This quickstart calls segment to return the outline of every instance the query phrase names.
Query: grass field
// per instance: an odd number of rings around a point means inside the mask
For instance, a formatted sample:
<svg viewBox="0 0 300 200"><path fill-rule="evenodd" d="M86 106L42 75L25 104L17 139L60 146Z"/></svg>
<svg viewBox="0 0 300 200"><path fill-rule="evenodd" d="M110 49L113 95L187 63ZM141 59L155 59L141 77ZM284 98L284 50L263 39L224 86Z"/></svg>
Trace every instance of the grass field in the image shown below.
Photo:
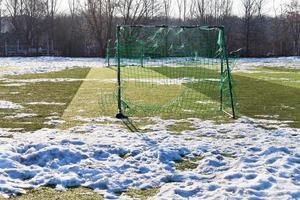
<svg viewBox="0 0 300 200"><path fill-rule="evenodd" d="M31 131L38 130L42 128L59 128L64 129L91 122L82 119L95 118L102 116L113 117L117 112L116 100L113 96L116 84L113 80L116 78L116 71L108 68L82 68L42 74L33 74L14 76L7 76L0 80L0 92L1 100L10 101L23 106L23 109L16 110L8 109L0 109L0 127L16 130ZM233 74L239 116L245 116L259 119L278 120L295 128L300 128L300 70L264 68L258 70L249 72L238 72ZM87 189L80 188L61 193L48 188L38 190L31 190L25 195L15 198L20 200L39 199L102 199L102 196L95 193ZM213 120L219 122L231 122L230 118L222 113L208 107L195 115L204 120ZM146 199L156 193L158 189L154 189L145 191L133 189L128 191L126 195L142 199ZM168 126L169 130L176 133L179 137L183 131L195 129L190 123L183 122ZM147 132L143 127L153 122L141 115L137 115L133 120L137 127ZM195 168L195 160L184 159L181 163L177 163L178 170L191 169ZM197 90L193 92L200 96L204 95L208 99L216 100L216 96L210 96L213 92ZM142 90L131 86L132 94L137 101L140 98L148 98L138 93ZM18 118L17 115L24 113L30 113L35 115L25 117ZM169 90L171 96L175 96L179 93L175 85L175 90ZM164 71L155 68L155 71L165 77ZM162 115L161 117L168 119L178 117L174 116ZM91 121L98 124L106 123L105 121ZM167 99L155 99L159 101L163 102ZM177 78L180 73L174 73ZM218 106L217 104L212 104L214 108ZM185 118L190 117L187 114Z"/></svg>
<svg viewBox="0 0 300 200"><path fill-rule="evenodd" d="M239 104L239 111L240 115L256 118L277 119L281 121L289 121L290 126L297 128L300 128L300 99L299 101L300 93L300 70L292 69L277 69L263 68L253 73L238 73L234 75L236 88L237 100Z"/></svg>
<svg viewBox="0 0 300 200"><path fill-rule="evenodd" d="M0 110L0 116L1 120L0 125L3 128L11 128L15 129L22 128L26 131L37 130L44 127L53 127L56 125L55 120L62 120L66 122L59 126L65 128L71 127L81 122L80 118L93 118L101 116L106 116L113 117L117 112L116 98L112 96L116 89L116 85L113 81L116 75L116 71L106 68L88 69L75 69L49 73L45 74L33 74L17 76L7 76L6 79L0 81L0 93L2 100L10 101L21 105L25 108L21 110L3 109ZM300 127L300 105L299 101L300 91L300 70L291 70L263 68L252 73L234 73L235 90L238 106L238 112L239 116L246 116L254 118L275 119L288 122L293 127ZM228 121L229 118L222 113L218 111L218 105L215 101L211 101L216 103L205 107L192 115L206 120ZM216 100L215 91L199 90L190 95L204 95L208 99ZM138 86L130 88L131 92L136 100L147 97L138 94L141 90ZM176 116L176 112L161 114L163 118L190 117L189 112L184 116ZM26 118L16 117L19 113L32 113L36 115ZM169 96L175 97L179 93L175 85L173 90L169 90ZM166 102L168 99L156 98L156 101ZM162 85L155 88L159 93L159 87L166 87ZM53 124L46 122L54 120ZM180 73L173 73L177 76ZM185 109L189 109L189 104Z"/></svg>

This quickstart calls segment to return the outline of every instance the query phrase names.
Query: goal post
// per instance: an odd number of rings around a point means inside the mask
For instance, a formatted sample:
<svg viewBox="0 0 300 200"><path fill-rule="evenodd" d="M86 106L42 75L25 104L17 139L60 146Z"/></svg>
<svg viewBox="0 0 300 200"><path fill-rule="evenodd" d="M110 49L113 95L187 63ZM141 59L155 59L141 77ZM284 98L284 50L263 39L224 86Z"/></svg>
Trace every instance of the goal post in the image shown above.
<svg viewBox="0 0 300 200"><path fill-rule="evenodd" d="M226 45L224 27L214 26L135 26L123 25L117 27L116 34L115 55L117 70L117 87L116 94L118 109L117 118L124 118L128 116L156 116L176 118L183 117L199 117L208 115L212 116L221 111L235 118L236 116L234 92L234 88Z"/></svg>

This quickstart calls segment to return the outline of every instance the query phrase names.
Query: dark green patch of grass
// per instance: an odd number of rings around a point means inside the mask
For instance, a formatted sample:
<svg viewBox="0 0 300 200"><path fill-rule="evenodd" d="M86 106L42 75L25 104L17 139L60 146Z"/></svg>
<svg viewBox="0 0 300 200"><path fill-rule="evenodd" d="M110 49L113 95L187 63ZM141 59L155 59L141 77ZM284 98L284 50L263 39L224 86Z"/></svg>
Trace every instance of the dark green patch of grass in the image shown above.
<svg viewBox="0 0 300 200"><path fill-rule="evenodd" d="M174 132L174 134L180 134L184 131L189 131L196 130L195 126L194 128L192 124L193 123L187 122L178 122L172 125L167 126L167 130Z"/></svg>
<svg viewBox="0 0 300 200"><path fill-rule="evenodd" d="M290 125L293 127L300 128L300 89L294 87L290 87L266 81L235 74L234 76L235 82L235 87L239 105L239 111L241 115L245 115L251 117L256 118L257 115L268 115L272 116L276 115L280 116L276 119L283 121L293 121Z"/></svg>
<svg viewBox="0 0 300 200"><path fill-rule="evenodd" d="M195 169L198 167L197 161L199 161L203 159L205 157L201 156L197 156L193 158L183 158L182 160L175 163L175 168L180 171L184 171L188 170Z"/></svg>
<svg viewBox="0 0 300 200"><path fill-rule="evenodd" d="M219 81L216 81L220 76L216 65L211 67L215 69L208 69L202 66L196 67L152 67L144 68L138 67L124 68L122 74L123 72L125 78L123 88L124 111L126 115L142 117L147 116L159 116L164 119L181 119L195 117L205 119L218 120L225 117L224 113L220 111L220 96ZM183 84L148 84L141 82L135 82L131 81L125 82L126 78L147 79L171 79L182 78L199 79L199 82L195 82ZM127 109L128 106L131 109Z"/></svg>
<svg viewBox="0 0 300 200"><path fill-rule="evenodd" d="M300 89L300 71L299 69L295 69L275 68L267 68L261 67L263 68L258 68L256 72L255 70L254 73L237 73L240 75L256 79L258 79L270 82L275 84L279 84L285 86L292 87Z"/></svg>
<svg viewBox="0 0 300 200"><path fill-rule="evenodd" d="M200 138L213 138L216 136L212 135L198 134L197 137Z"/></svg>
<svg viewBox="0 0 300 200"><path fill-rule="evenodd" d="M300 72L300 69L292 68L275 67L260 67L262 68L258 68L258 70L267 70L271 72Z"/></svg>
<svg viewBox="0 0 300 200"><path fill-rule="evenodd" d="M237 156L235 154L226 152L221 153L222 156L228 158L236 158Z"/></svg>
<svg viewBox="0 0 300 200"><path fill-rule="evenodd" d="M122 159L126 160L128 158L132 156L132 155L128 153L126 154L121 154L119 155Z"/></svg>
<svg viewBox="0 0 300 200"><path fill-rule="evenodd" d="M83 188L77 188L69 189L63 192L57 191L55 189L49 188L43 187L45 188L36 189L27 191L27 194L26 194L19 196L10 198L8 199L17 200L104 200L103 196L89 189ZM1 200L5 199L0 197Z"/></svg>
<svg viewBox="0 0 300 200"><path fill-rule="evenodd" d="M136 189L131 189L124 193L125 195L135 199L146 200L154 196L159 192L159 188L153 188L151 189L144 190Z"/></svg>
<svg viewBox="0 0 300 200"><path fill-rule="evenodd" d="M234 139L242 139L246 137L247 136L241 135L234 135Z"/></svg>
<svg viewBox="0 0 300 200"><path fill-rule="evenodd" d="M45 118L53 116L61 117L64 111L72 100L82 82L80 79L79 81L67 82L48 82L28 83L24 86L12 87L8 87L4 86L3 82L0 82L0 96L1 100L10 101L21 105L25 108L17 111L5 109L0 109L0 128L22 128L26 131L32 131L47 127L47 128L51 128L54 126L43 124L49 120ZM71 70L66 70L58 72L54 72L45 74L32 74L17 76L8 76L9 79L30 79L39 77L46 78L85 78L90 69L73 69ZM38 115L30 118L12 119L4 119L8 116L13 116L18 113L33 113ZM64 103L64 105L29 105L30 102L49 102ZM18 91L18 94L13 93Z"/></svg>
<svg viewBox="0 0 300 200"><path fill-rule="evenodd" d="M294 127L300 127L300 100L299 102L300 94L300 86L293 83L280 82L280 78L276 83L259 79L260 76L266 76L265 73L259 73L249 74L233 74L235 92L238 104L238 108L237 108L239 115L245 115L251 117L256 118L256 115L279 115L279 120L286 121L294 121L291 125ZM178 67L179 68L173 68L171 74L169 68L154 68L152 69L170 78L190 77L195 78L219 78L218 70L213 70L193 67L188 71L183 71L186 69ZM218 83L206 82L202 83L189 83L184 85L197 93L200 93L205 95L215 102L219 102L219 90ZM291 69L283 69L277 68L273 70L280 73L271 74L273 78L279 78L284 76L284 78L291 78L294 80L300 80L299 70ZM215 111L210 110L217 105L213 105L200 108L200 113L196 116L203 119L209 119L220 118L221 114L217 112L218 108L215 108ZM226 100L225 105L230 106L229 99L225 94ZM266 68L271 72L273 69Z"/></svg>
<svg viewBox="0 0 300 200"><path fill-rule="evenodd" d="M0 135L0 138L5 138L10 139L14 137L13 135Z"/></svg>
<svg viewBox="0 0 300 200"><path fill-rule="evenodd" d="M91 69L87 68L78 68L76 69L68 69L60 71L55 72L32 74L28 74L13 76L5 76L5 78L14 79L18 80L19 79L49 79L62 78L81 79L86 77L84 76L83 78L82 73L83 72L87 73Z"/></svg>

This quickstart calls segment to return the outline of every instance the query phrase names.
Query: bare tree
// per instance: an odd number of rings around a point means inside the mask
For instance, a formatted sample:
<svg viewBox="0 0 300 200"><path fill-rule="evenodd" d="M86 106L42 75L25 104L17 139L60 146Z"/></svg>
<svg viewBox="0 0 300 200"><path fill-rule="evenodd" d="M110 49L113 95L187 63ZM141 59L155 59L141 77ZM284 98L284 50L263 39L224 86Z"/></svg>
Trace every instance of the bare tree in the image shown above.
<svg viewBox="0 0 300 200"><path fill-rule="evenodd" d="M2 17L3 13L2 8L2 0L0 0L0 33L1 35L2 27Z"/></svg>
<svg viewBox="0 0 300 200"><path fill-rule="evenodd" d="M292 36L294 49L294 55L299 55L300 53L299 43L300 35L300 15L299 11L300 7L298 0L291 0L291 2L287 5L286 12L286 16L287 22L291 36Z"/></svg>
<svg viewBox="0 0 300 200"><path fill-rule="evenodd" d="M266 41L267 39L266 33L267 31L265 24L266 22L266 18L264 14L266 0L256 0L255 4L255 8L256 12L254 16L253 27L253 36L253 49L258 55L262 55L266 53L265 50L263 41Z"/></svg>
<svg viewBox="0 0 300 200"><path fill-rule="evenodd" d="M6 0L6 9L10 18L10 20L14 27L14 33L17 38L20 38L21 36L22 31L21 31L23 20L18 17L23 15L24 8L24 4L23 1L25 0Z"/></svg>
<svg viewBox="0 0 300 200"><path fill-rule="evenodd" d="M206 0L192 0L190 6L190 12L191 18L197 19L196 20L197 22L204 23L207 15L206 10Z"/></svg>
<svg viewBox="0 0 300 200"><path fill-rule="evenodd" d="M42 27L40 22L43 18L44 14L44 5L41 0L6 0L6 7L9 14L10 19L14 27L15 35L17 39L22 39L23 37L25 41L28 45L33 46L37 46L41 31Z"/></svg>
<svg viewBox="0 0 300 200"><path fill-rule="evenodd" d="M220 15L222 18L231 16L232 15L232 11L233 1L231 0L221 0L220 5L220 10L221 8Z"/></svg>
<svg viewBox="0 0 300 200"><path fill-rule="evenodd" d="M46 11L46 18L47 24L48 42L47 40L48 46L48 51L49 51L49 47L51 43L51 48L53 51L53 42L55 35L54 37L55 31L55 22L54 24L55 16L56 14L58 9L58 5L59 1L57 0L44 0L45 7ZM49 54L49 52L47 53Z"/></svg>
<svg viewBox="0 0 300 200"><path fill-rule="evenodd" d="M113 37L113 21L115 17L118 4L117 0L88 0L86 6L85 15L92 33L98 43L100 51L100 55L102 56L105 54L105 50L107 46L107 42Z"/></svg>
<svg viewBox="0 0 300 200"><path fill-rule="evenodd" d="M243 34L244 38L243 39L245 43L245 46L246 54L249 55L250 45L250 40L252 28L252 23L253 17L256 12L256 1L254 0L242 0L243 10L244 13L243 18L243 23L244 25L243 30Z"/></svg>
<svg viewBox="0 0 300 200"><path fill-rule="evenodd" d="M70 21L69 35L67 44L68 48L68 54L71 55L72 55L72 51L73 52L76 45L75 43L76 31L78 27L76 24L76 18L78 14L79 10L79 1L77 0L68 0L68 4L70 16Z"/></svg>
<svg viewBox="0 0 300 200"><path fill-rule="evenodd" d="M272 3L273 11L274 15L274 19L271 28L273 33L271 43L272 41L272 54L275 55L283 55L283 37L282 25L284 24L282 18L283 12L282 5L279 5L278 7L276 0L273 0Z"/></svg>
<svg viewBox="0 0 300 200"><path fill-rule="evenodd" d="M176 0L178 11L178 13L179 19L184 21L184 22L186 21L187 13L187 6L188 8L187 0Z"/></svg>
<svg viewBox="0 0 300 200"><path fill-rule="evenodd" d="M192 0L190 6L190 12L191 17L197 19L200 23L209 24L220 24L223 20L225 18L229 16L231 16L232 10L232 4L233 4L232 0Z"/></svg>
<svg viewBox="0 0 300 200"><path fill-rule="evenodd" d="M123 24L132 25L145 23L149 21L149 18L146 17L148 12L149 8L153 7L153 1L151 0L119 0L118 13L122 16L123 22ZM157 10L152 10L152 12L155 12ZM156 13L152 14L155 15L155 14Z"/></svg>
<svg viewBox="0 0 300 200"><path fill-rule="evenodd" d="M169 23L170 18L171 14L171 0L163 0L163 11L164 21L165 25L168 25Z"/></svg>

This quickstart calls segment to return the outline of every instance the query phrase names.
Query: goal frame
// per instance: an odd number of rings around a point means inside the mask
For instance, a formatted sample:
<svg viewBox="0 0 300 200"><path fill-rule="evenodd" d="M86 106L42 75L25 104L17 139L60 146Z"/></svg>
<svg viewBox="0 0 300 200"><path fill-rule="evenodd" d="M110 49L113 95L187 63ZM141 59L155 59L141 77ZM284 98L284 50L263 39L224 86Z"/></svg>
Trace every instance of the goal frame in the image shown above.
<svg viewBox="0 0 300 200"><path fill-rule="evenodd" d="M187 29L192 28L215 29L219 31L219 40L222 41L221 44L219 44L222 50L222 56L218 59L221 59L221 64L220 69L221 67L220 78L220 110L234 119L236 118L236 112L234 96L233 91L233 81L229 61L229 56L227 50L225 31L224 26L168 26L164 25L156 26L134 25L117 25L116 30L116 44L117 70L117 100L118 112L115 117L119 119L124 119L129 118L123 113L122 106L122 91L121 68L120 44L120 31L122 27L127 28L182 28ZM223 104L224 98L224 92L222 87L226 78L228 79L228 83L229 95L230 99L231 113L226 111ZM109 54L108 59L109 61Z"/></svg>

